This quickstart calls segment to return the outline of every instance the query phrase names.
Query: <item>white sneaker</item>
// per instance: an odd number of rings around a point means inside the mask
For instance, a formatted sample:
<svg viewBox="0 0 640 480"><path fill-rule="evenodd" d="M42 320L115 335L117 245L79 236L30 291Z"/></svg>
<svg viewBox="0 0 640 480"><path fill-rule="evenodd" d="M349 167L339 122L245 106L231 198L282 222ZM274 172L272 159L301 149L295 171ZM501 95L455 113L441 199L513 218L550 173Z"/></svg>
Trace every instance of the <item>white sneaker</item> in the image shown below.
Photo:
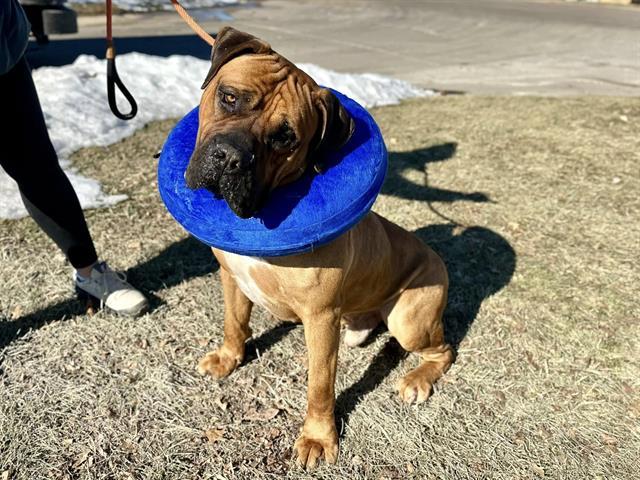
<svg viewBox="0 0 640 480"><path fill-rule="evenodd" d="M96 264L92 269L90 278L81 278L76 274L75 280L76 290L80 296L85 298L89 297L99 301L101 307L105 307L115 313L134 317L143 313L148 308L148 302L142 293L130 285L126 280L126 276L122 273L111 270L105 262L101 262Z"/></svg>

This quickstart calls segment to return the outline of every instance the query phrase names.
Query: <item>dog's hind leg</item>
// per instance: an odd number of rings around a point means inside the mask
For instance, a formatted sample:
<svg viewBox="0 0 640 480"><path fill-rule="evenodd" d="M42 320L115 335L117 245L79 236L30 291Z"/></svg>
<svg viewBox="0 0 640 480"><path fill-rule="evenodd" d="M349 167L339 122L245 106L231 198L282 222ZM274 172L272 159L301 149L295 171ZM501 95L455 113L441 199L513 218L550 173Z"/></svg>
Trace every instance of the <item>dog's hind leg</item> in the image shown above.
<svg viewBox="0 0 640 480"><path fill-rule="evenodd" d="M349 347L355 347L364 343L371 333L382 320L381 313L378 311L358 315L350 316L345 316L344 319L346 326L344 341L345 345Z"/></svg>
<svg viewBox="0 0 640 480"><path fill-rule="evenodd" d="M446 304L447 294L447 277L445 268L440 259L436 257L440 263L434 271L433 266L426 274L418 276L398 298L391 308L387 320L389 330L405 350L419 354L423 360L420 365L400 379L397 386L401 399L408 403L420 403L428 399L431 394L433 384L448 370L455 358L454 350L444 339L442 316Z"/></svg>
<svg viewBox="0 0 640 480"><path fill-rule="evenodd" d="M227 376L241 363L244 358L246 340L252 335L249 323L253 303L244 295L229 272L222 265L220 271L221 281L223 286L225 310L224 317L224 338L222 346L215 351L207 353L200 361L197 368L198 372L203 375L209 374L216 378L221 378Z"/></svg>

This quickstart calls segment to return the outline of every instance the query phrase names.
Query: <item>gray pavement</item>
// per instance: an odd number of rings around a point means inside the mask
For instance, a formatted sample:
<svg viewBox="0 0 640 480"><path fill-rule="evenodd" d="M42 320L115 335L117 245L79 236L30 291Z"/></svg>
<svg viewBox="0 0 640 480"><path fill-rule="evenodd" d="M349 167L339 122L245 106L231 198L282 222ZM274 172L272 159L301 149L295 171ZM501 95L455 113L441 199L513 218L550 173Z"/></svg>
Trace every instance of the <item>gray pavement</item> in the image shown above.
<svg viewBox="0 0 640 480"><path fill-rule="evenodd" d="M277 50L295 62L309 62L344 72L371 72L394 76L424 87L487 94L523 94L574 95L581 94L640 95L640 6L621 7L583 3L488 0L405 1L395 0L289 1L285 0L266 0L259 7L227 10L234 19L223 22L211 18L210 12L196 12L203 25L212 33L226 23L264 38ZM172 36L176 41L164 41L169 53L180 53L175 49L189 38L189 49L207 55L207 47L190 38L190 30L174 12L118 15L114 20L115 35L125 37L145 37L146 45L161 45L158 36ZM80 34L73 39L102 38L104 30L104 19L100 17L80 17Z"/></svg>

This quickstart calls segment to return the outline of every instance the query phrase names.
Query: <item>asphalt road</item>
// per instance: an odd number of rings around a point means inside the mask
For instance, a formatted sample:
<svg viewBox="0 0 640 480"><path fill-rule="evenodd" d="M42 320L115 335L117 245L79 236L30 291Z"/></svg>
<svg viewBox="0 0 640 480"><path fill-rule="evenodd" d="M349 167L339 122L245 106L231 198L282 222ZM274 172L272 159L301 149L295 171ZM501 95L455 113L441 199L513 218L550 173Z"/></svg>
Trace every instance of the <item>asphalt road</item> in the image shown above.
<svg viewBox="0 0 640 480"><path fill-rule="evenodd" d="M371 72L394 76L425 87L474 93L570 95L585 94L640 95L640 6L610 6L584 3L484 0L405 1L397 0L342 0L338 1L288 0L267 0L257 7L226 10L233 18L224 21L214 18L211 11L194 12L208 31L215 32L221 25L229 24L268 40L274 48L295 62L311 62L343 72ZM195 37L174 12L118 15L113 22L120 52L139 50L157 54L186 53L208 58L209 48ZM47 48L31 50L32 62L37 65L66 63L82 52L103 55L104 18L100 17L80 17L80 34L56 38Z"/></svg>

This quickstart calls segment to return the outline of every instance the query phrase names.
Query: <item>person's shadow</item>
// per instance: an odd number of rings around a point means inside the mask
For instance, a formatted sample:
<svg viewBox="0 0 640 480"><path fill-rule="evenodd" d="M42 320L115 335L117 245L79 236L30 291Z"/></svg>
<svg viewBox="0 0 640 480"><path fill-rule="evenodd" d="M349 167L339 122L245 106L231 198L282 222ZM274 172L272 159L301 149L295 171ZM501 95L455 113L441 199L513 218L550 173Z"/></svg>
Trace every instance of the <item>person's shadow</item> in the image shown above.
<svg viewBox="0 0 640 480"><path fill-rule="evenodd" d="M129 280L146 294L150 302L150 311L156 309L162 302L153 292L176 285L191 278L208 274L217 270L219 266L215 260L210 248L191 237L187 237L170 245L154 257L126 271ZM75 298L71 298L50 305L40 310L33 312L10 321L0 322L0 350L13 341L23 336L31 330L40 328L54 321L64 320L76 315L80 315L85 312L84 305Z"/></svg>

